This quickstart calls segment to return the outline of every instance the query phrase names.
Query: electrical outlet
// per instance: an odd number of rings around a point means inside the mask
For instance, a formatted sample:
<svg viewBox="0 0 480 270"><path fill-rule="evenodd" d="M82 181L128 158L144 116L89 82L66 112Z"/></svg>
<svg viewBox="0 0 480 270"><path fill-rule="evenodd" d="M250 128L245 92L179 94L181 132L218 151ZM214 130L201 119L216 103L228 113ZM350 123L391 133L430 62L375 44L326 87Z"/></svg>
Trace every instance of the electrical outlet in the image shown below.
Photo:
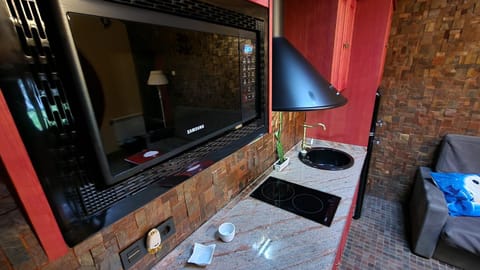
<svg viewBox="0 0 480 270"><path fill-rule="evenodd" d="M167 239L176 232L173 220L173 218L171 217L156 227L159 232L160 232L162 240L163 241Z"/></svg>
<svg viewBox="0 0 480 270"><path fill-rule="evenodd" d="M122 262L123 267L125 270L131 267L148 253L146 246L146 241L147 237L145 236L136 241L124 250L119 254ZM166 240L176 232L172 216L165 221L158 225L156 228L160 233L162 241L163 242Z"/></svg>

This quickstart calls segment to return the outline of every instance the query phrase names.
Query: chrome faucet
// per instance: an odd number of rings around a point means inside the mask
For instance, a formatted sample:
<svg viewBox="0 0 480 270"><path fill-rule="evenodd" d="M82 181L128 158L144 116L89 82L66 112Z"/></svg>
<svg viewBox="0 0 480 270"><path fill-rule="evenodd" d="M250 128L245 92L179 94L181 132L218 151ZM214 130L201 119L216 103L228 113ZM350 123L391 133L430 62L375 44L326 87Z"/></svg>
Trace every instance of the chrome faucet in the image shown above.
<svg viewBox="0 0 480 270"><path fill-rule="evenodd" d="M301 149L303 153L304 150L305 152L307 147L311 147L306 143L306 132L307 128L312 128L320 126L322 127L325 132L326 128L325 124L321 123L311 124L304 123L303 126L303 135Z"/></svg>

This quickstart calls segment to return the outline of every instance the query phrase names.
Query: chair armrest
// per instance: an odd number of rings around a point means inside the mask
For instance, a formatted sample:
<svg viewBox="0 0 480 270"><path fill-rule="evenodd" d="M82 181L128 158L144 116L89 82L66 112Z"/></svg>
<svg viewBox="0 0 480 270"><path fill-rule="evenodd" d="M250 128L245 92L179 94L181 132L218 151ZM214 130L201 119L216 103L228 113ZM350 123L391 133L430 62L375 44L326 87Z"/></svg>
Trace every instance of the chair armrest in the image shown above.
<svg viewBox="0 0 480 270"><path fill-rule="evenodd" d="M439 237L448 217L448 210L443 193L434 183L431 178L430 172L430 168L420 167L417 172L413 189L410 199L409 206L410 226L412 251L421 256L429 258L433 255Z"/></svg>

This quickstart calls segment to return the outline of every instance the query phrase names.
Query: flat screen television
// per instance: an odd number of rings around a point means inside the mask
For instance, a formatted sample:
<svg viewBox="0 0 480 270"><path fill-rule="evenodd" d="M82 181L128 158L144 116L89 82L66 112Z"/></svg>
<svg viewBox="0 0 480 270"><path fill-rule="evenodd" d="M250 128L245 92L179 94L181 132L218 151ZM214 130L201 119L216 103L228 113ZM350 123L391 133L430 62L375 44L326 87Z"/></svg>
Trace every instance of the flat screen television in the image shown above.
<svg viewBox="0 0 480 270"><path fill-rule="evenodd" d="M0 6L0 13L7 14L8 20L0 21L0 30L6 46L0 46L0 55L7 55L0 67L0 86L65 240L70 247L76 244L142 206L259 137L267 131L266 95L268 59L266 55L268 9L243 0L174 1L166 0L44 0L12 1ZM220 7L211 2L223 3Z"/></svg>
<svg viewBox="0 0 480 270"><path fill-rule="evenodd" d="M258 73L259 69L258 53L259 42L258 31L223 25L208 22L105 1L83 0L55 0L49 4L58 33L72 74L72 85L76 90L78 101L86 119L85 126L92 140L102 181L109 186L126 179L149 167L162 162L228 131L236 129L260 117Z"/></svg>

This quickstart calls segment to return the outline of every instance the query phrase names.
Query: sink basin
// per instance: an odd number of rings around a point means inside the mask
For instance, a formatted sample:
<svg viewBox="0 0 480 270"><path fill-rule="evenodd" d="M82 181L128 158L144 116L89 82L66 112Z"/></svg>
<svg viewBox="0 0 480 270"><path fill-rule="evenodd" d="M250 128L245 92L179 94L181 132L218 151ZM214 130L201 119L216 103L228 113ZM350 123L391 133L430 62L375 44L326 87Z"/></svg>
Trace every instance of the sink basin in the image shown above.
<svg viewBox="0 0 480 270"><path fill-rule="evenodd" d="M315 147L307 150L306 154L299 153L299 159L306 165L315 168L326 170L343 170L352 167L354 163L354 159L348 153L338 150L330 148L322 147Z"/></svg>

